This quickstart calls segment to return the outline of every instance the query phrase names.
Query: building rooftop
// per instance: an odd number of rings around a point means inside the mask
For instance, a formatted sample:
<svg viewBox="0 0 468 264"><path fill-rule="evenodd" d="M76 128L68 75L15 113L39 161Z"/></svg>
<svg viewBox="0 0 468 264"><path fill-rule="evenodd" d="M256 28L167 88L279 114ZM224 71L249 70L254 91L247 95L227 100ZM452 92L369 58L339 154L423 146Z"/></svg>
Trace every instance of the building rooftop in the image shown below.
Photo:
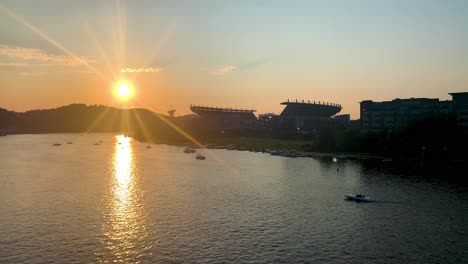
<svg viewBox="0 0 468 264"><path fill-rule="evenodd" d="M212 107L197 105L190 105L190 109L195 112L196 111L215 112L234 113L253 113L257 111L253 109L229 108L230 107Z"/></svg>
<svg viewBox="0 0 468 264"><path fill-rule="evenodd" d="M397 98L392 100L386 101L382 101L364 100L359 103L367 103L371 102L376 103L389 103L394 102L411 101L439 101L439 99L437 98L415 98L411 97L413 98L406 98L400 99L402 98Z"/></svg>
<svg viewBox="0 0 468 264"><path fill-rule="evenodd" d="M321 101L309 101L311 100L304 101L306 100L299 101L297 100L293 101L289 101L289 99L286 101L279 104L284 105L291 105L296 104L311 105L315 105L332 106L341 108L343 107L339 104L332 103Z"/></svg>
<svg viewBox="0 0 468 264"><path fill-rule="evenodd" d="M452 93L448 93L451 95L468 95L468 92L454 92Z"/></svg>

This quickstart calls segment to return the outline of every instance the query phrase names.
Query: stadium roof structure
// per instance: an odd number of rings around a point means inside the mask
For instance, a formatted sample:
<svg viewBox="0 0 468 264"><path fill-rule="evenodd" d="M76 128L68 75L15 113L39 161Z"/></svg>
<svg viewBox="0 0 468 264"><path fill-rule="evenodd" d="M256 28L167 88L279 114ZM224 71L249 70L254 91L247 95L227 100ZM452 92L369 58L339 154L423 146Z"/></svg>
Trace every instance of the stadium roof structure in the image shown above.
<svg viewBox="0 0 468 264"><path fill-rule="evenodd" d="M286 105L286 108L282 111L281 116L285 117L288 116L298 116L321 117L330 117L336 114L342 110L342 106L339 104L317 101L292 101L288 101L282 102L281 105Z"/></svg>
<svg viewBox="0 0 468 264"><path fill-rule="evenodd" d="M206 113L209 112L228 113L252 113L256 112L256 110L250 109L230 108L228 107L212 107L197 105L191 105L190 108L192 111L198 114L200 112Z"/></svg>

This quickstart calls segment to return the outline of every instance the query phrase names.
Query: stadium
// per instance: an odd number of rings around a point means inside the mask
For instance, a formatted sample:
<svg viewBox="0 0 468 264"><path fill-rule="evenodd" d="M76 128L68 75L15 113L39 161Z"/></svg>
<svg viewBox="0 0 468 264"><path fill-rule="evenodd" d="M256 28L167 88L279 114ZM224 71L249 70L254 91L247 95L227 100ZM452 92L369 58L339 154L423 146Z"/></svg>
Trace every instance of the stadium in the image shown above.
<svg viewBox="0 0 468 264"><path fill-rule="evenodd" d="M280 127L283 129L294 129L306 132L329 127L336 127L339 123L337 119L331 118L342 110L342 106L338 104L318 101L304 101L298 102L297 100L293 102L288 100L280 104L286 106L278 118Z"/></svg>
<svg viewBox="0 0 468 264"><path fill-rule="evenodd" d="M255 110L242 109L232 108L212 107L196 105L191 105L190 107L191 111L198 115L201 123L205 126L215 130L219 130L238 129L253 126L256 124L257 120L256 116L254 114Z"/></svg>
<svg viewBox="0 0 468 264"><path fill-rule="evenodd" d="M254 114L256 110L232 108L214 107L195 105L190 106L191 111L198 115L200 124L207 128L215 130L223 130L261 127L267 121L272 123L271 127L280 130L295 130L304 132L308 132L324 128L334 127L340 124L340 121L332 117L342 110L342 106L338 104L316 101L295 101L293 102L288 100L280 104L286 106L278 117L273 114L263 115L259 115L259 120Z"/></svg>

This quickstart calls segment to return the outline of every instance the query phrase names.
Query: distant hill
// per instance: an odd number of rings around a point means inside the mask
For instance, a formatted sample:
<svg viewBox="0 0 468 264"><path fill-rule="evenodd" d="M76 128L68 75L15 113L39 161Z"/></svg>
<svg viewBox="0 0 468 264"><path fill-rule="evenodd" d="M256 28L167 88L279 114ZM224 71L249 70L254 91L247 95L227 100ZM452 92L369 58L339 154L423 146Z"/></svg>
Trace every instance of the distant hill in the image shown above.
<svg viewBox="0 0 468 264"><path fill-rule="evenodd" d="M8 133L67 133L90 132L133 132L143 139L146 137L156 138L162 141L177 141L181 140L181 135L173 128L177 122L177 118L172 118L168 116L155 113L146 109L120 109L112 107L100 105L73 104L52 109L38 110L33 110L25 112L15 112L0 108L0 131Z"/></svg>

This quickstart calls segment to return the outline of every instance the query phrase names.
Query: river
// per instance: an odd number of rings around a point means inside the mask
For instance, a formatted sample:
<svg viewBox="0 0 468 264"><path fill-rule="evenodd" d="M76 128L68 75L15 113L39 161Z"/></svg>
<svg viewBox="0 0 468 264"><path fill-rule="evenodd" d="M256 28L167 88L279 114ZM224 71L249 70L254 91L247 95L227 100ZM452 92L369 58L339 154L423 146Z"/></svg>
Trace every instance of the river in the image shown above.
<svg viewBox="0 0 468 264"><path fill-rule="evenodd" d="M195 160L195 154L183 154L183 148L175 146L142 144L130 138L113 134L51 134L47 135L11 135L0 138L0 263L102 263L111 262L134 263L402 263L461 263L468 259L468 188L429 178L392 174L376 167L369 168L358 162L340 160L336 162L306 158L289 158L260 153L220 150L198 150L206 155L207 160ZM376 203L358 203L343 200L343 194L365 193L376 199ZM51 146L60 142L62 146Z"/></svg>

